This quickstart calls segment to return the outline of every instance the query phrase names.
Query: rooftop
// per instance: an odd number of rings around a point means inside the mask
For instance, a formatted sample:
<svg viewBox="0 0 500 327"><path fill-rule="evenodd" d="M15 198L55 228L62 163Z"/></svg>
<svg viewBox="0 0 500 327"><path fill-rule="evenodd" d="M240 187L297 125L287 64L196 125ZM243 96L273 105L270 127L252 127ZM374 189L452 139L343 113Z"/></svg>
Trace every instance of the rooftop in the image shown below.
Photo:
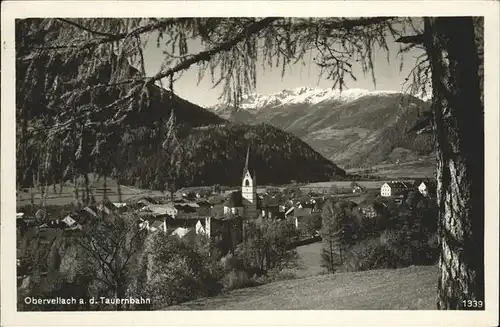
<svg viewBox="0 0 500 327"><path fill-rule="evenodd" d="M232 208L238 207L242 207L243 205L242 200L242 196L241 191L235 191L231 193L230 194L227 199L224 203L224 206Z"/></svg>

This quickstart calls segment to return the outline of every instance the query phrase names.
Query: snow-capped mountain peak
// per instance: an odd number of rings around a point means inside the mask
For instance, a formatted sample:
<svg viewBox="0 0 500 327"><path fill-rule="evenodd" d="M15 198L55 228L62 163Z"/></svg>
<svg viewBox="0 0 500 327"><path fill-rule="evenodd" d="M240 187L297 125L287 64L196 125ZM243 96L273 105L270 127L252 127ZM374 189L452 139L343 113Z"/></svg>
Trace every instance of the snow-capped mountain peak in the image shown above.
<svg viewBox="0 0 500 327"><path fill-rule="evenodd" d="M386 95L399 93L395 91L372 91L361 89L346 89L341 92L337 89L326 89L304 86L291 90L285 89L275 94L264 95L253 93L244 96L241 104L241 108L249 110L258 110L265 107L272 106L280 106L294 104L316 104L325 101L349 102L368 95Z"/></svg>

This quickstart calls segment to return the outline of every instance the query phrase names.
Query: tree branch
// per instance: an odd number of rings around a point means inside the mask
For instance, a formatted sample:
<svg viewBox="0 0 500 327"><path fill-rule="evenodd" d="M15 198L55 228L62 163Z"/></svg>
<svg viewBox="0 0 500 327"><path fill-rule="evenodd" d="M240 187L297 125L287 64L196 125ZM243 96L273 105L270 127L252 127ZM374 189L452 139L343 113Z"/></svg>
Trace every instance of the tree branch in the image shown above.
<svg viewBox="0 0 500 327"><path fill-rule="evenodd" d="M269 17L261 20L247 27L235 37L230 40L219 45L207 51L203 51L184 60L176 66L165 71L158 73L150 79L147 83L149 85L160 79L171 76L176 73L188 69L192 65L196 63L209 61L213 55L221 52L230 50L234 46L248 37L259 32L269 26L275 21L282 18Z"/></svg>
<svg viewBox="0 0 500 327"><path fill-rule="evenodd" d="M350 30L357 27L364 27L378 24L382 23L387 22L394 19L396 17L365 17L367 18L349 19L344 19L332 22L325 22L319 25L321 29L327 29L331 30L336 29L343 29ZM300 29L315 28L318 26L318 22L300 22L298 23L292 23L293 29ZM286 24L276 24L275 27L282 27L287 28L290 26Z"/></svg>
<svg viewBox="0 0 500 327"><path fill-rule="evenodd" d="M98 31L93 30L85 26L67 19L61 18L57 18L57 20L73 26L86 31L92 34L96 34L97 35L112 38L119 36L116 34Z"/></svg>
<svg viewBox="0 0 500 327"><path fill-rule="evenodd" d="M425 39L424 34L419 34L417 35L403 36L395 40L399 43L410 44L419 44L423 45Z"/></svg>
<svg viewBox="0 0 500 327"><path fill-rule="evenodd" d="M147 81L144 86L152 85L156 81L171 76L178 72L188 69L191 66L196 63L209 61L212 56L221 52L230 50L234 46L248 37L259 32L269 26L275 21L282 18L268 17L254 23L246 28L235 37L230 40L219 45L209 50L203 51L197 54L190 56L182 61L174 67L158 73ZM106 106L106 108L110 108L131 99L136 96L137 89L131 89L127 95Z"/></svg>

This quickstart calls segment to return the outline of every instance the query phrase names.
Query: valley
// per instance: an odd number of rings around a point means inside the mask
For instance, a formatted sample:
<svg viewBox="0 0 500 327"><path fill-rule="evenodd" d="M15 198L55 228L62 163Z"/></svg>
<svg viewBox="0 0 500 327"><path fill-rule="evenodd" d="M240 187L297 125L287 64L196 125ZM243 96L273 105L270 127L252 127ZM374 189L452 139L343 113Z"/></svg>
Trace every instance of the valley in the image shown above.
<svg viewBox="0 0 500 327"><path fill-rule="evenodd" d="M426 134L421 134L411 130L429 109L429 103L412 96L390 91L344 90L342 94L335 90L307 88L302 87L294 90L285 90L280 93L267 96L259 95L248 95L238 111L228 110L222 105L211 108L212 112L231 121L249 124L267 123L298 136L321 154L345 169L370 167L376 165L417 160L432 153L432 139Z"/></svg>

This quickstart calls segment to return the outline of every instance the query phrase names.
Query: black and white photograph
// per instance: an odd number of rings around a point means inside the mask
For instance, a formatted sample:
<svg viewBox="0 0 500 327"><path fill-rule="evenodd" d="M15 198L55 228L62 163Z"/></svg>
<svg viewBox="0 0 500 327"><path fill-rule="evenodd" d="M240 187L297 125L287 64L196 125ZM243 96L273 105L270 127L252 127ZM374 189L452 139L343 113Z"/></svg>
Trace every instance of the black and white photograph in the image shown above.
<svg viewBox="0 0 500 327"><path fill-rule="evenodd" d="M411 320L397 320L397 325L440 324L478 326L498 325L498 125L498 2L417 1L404 7L390 1L252 1L166 1L64 2L29 2L7 1L2 4L2 325L13 325L42 324L59 325L62 321L44 319L46 313L64 313L64 324L95 324L104 325L163 325L173 323L160 317L187 317L198 312L198 325L218 325L217 315L229 315L224 324L258 324L264 313L273 325L288 317L289 324L351 324L369 313L377 315L379 324L396 324L390 315L413 314ZM357 325L371 325L369 318Z"/></svg>

